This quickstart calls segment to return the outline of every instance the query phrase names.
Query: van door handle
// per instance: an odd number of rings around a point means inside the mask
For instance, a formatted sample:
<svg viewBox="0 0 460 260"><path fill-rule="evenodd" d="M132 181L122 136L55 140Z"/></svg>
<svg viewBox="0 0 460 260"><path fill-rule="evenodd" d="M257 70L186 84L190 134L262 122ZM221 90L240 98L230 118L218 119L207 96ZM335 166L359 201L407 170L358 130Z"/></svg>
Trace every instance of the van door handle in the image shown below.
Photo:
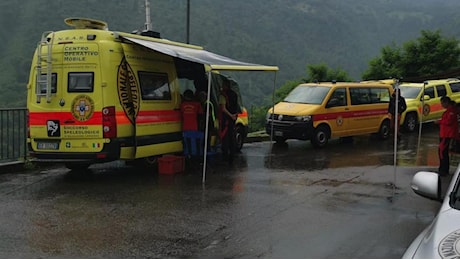
<svg viewBox="0 0 460 260"><path fill-rule="evenodd" d="M346 111L350 110L348 109L350 108L345 108Z"/></svg>

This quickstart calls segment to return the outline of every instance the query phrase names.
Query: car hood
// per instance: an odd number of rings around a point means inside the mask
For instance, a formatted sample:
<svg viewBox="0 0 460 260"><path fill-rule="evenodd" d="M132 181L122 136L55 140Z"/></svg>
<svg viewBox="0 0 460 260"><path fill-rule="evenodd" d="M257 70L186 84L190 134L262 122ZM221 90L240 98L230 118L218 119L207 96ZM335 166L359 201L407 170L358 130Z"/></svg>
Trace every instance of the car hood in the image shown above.
<svg viewBox="0 0 460 260"><path fill-rule="evenodd" d="M321 105L311 104L292 103L286 102L281 102L277 104L276 104L274 108L275 113L278 114L297 116L310 115Z"/></svg>
<svg viewBox="0 0 460 260"><path fill-rule="evenodd" d="M460 220L460 211L452 208L445 209L443 207L432 224L425 229L414 242L404 256L410 258L418 258L416 259L425 258L460 258Z"/></svg>

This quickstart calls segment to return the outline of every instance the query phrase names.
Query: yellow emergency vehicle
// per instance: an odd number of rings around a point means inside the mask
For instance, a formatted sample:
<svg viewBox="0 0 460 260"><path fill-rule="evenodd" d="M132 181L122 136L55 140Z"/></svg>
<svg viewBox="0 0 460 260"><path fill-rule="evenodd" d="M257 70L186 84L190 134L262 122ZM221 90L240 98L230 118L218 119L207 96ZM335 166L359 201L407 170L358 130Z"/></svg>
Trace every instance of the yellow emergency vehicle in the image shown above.
<svg viewBox="0 0 460 260"><path fill-rule="evenodd" d="M458 104L460 101L460 80L456 78L447 79L429 80L423 83L402 83L398 86L400 90L401 96L405 98L407 108L401 115L401 124L407 132L414 132L420 122L425 123L439 120L445 110L442 106L440 101L442 96L447 96L449 97Z"/></svg>
<svg viewBox="0 0 460 260"><path fill-rule="evenodd" d="M391 84L370 81L361 83L347 82L332 82L310 83L301 84L292 90L283 101L268 110L266 124L266 132L271 135L276 142L281 143L289 139L310 140L314 147L325 147L330 138L345 137L376 133L383 139L388 138L390 129L390 120L387 112L390 98L393 91Z"/></svg>
<svg viewBox="0 0 460 260"><path fill-rule="evenodd" d="M212 71L217 69L254 70L278 70L274 67L240 62L205 51L202 47L171 41L151 36L159 36L148 32L143 35L111 31L105 22L86 18L69 18L64 21L73 29L51 32L45 32L39 42L33 57L28 86L27 105L29 116L28 126L29 130L28 143L30 155L38 161L64 162L68 168L87 168L90 164L122 159L131 162L142 160L145 163L155 163L159 155L182 152L182 124L180 110L181 96L179 83L181 79L206 83L195 87L195 91L211 91L207 83Z"/></svg>

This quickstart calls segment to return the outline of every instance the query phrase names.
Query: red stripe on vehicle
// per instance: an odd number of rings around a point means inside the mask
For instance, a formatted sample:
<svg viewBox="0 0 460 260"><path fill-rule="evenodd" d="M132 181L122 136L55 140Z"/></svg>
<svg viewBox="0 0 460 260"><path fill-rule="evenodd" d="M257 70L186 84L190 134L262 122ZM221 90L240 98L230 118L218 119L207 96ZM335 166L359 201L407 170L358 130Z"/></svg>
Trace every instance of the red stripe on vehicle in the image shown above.
<svg viewBox="0 0 460 260"><path fill-rule="evenodd" d="M386 109L377 109L375 110L369 110L349 111L341 112L329 113L314 115L314 117L315 121L322 120L326 120L335 119L340 116L344 118L352 118L356 117L363 118L361 117L371 116L384 115L388 113Z"/></svg>

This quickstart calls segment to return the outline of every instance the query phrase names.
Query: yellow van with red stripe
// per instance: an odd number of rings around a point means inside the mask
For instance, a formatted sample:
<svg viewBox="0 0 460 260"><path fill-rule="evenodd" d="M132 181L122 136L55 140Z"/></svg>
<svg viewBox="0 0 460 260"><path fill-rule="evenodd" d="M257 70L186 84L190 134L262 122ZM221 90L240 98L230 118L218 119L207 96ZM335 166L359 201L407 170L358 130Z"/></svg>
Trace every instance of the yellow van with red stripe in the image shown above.
<svg viewBox="0 0 460 260"><path fill-rule="evenodd" d="M442 96L447 96L457 103L460 103L460 80L456 78L452 78L448 79L430 80L423 83L401 83L398 87L401 93L401 96L405 98L407 109L401 116L401 123L406 131L411 132L415 131L420 122L425 123L439 120L445 110L442 106L440 100Z"/></svg>
<svg viewBox="0 0 460 260"><path fill-rule="evenodd" d="M69 18L64 21L74 28L67 30L44 33L34 53L27 90L28 126L28 147L30 154L36 161L63 162L69 168L87 168L90 164L118 160L125 160L129 162L155 163L158 156L182 152L182 120L180 112L181 97L179 79L195 81L206 81L206 65L192 62L151 49L141 44L159 44L166 51L198 52L202 50L200 46L189 45L144 35L109 31L105 22L84 18ZM195 91L207 91L206 84Z"/></svg>
<svg viewBox="0 0 460 260"><path fill-rule="evenodd" d="M34 54L28 87L29 136L28 140L30 155L41 161L62 161L70 168L86 168L92 163L122 159L153 158L157 155L182 151L181 115L179 111L180 97L175 65L172 57L114 38L114 33L105 29L106 24L94 20L90 21L91 25L80 28L78 23L83 21L70 19L65 21L76 29L45 33Z"/></svg>
<svg viewBox="0 0 460 260"><path fill-rule="evenodd" d="M390 120L388 114L388 105L392 91L392 85L379 82L367 82L358 83L346 82L329 82L300 84L289 93L283 101L268 110L266 124L266 132L271 135L276 142L284 142L288 139L310 140L314 147L325 147L330 138L346 137L376 133L383 139L388 138L390 130Z"/></svg>

